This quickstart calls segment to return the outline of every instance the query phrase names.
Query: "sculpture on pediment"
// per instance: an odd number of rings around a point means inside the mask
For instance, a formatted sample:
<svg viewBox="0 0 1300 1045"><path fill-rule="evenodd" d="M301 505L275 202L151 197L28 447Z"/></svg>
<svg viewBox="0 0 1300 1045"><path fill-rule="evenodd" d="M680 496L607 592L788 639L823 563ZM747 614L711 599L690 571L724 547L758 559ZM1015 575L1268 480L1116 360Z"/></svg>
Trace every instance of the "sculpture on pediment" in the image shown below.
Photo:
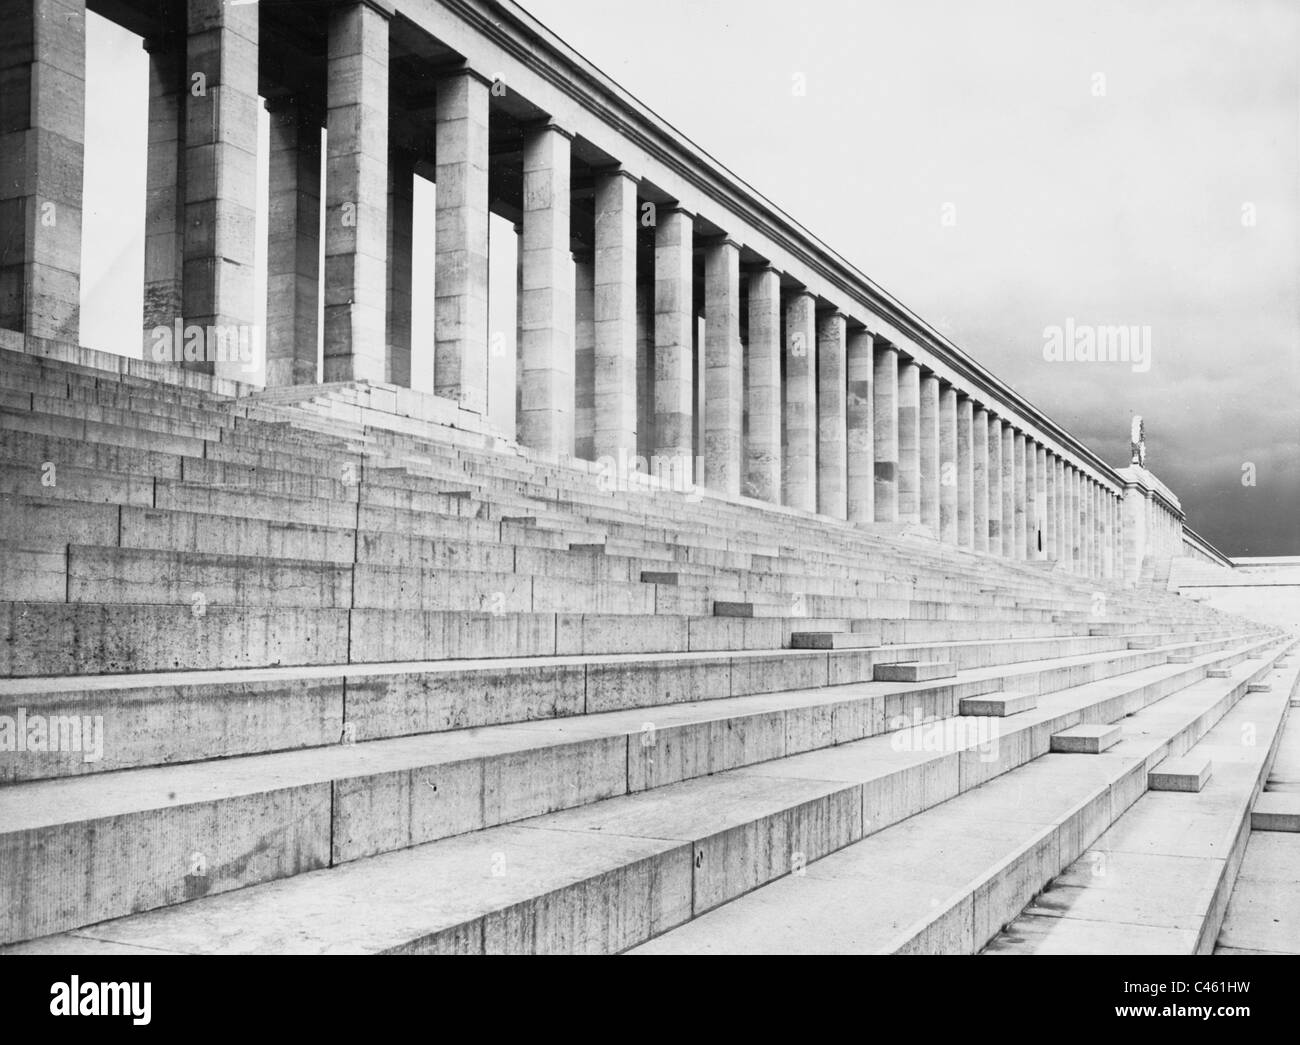
<svg viewBox="0 0 1300 1045"><path fill-rule="evenodd" d="M1141 415L1135 415L1132 420L1131 433L1131 463L1146 468L1146 453L1144 433L1144 423Z"/></svg>

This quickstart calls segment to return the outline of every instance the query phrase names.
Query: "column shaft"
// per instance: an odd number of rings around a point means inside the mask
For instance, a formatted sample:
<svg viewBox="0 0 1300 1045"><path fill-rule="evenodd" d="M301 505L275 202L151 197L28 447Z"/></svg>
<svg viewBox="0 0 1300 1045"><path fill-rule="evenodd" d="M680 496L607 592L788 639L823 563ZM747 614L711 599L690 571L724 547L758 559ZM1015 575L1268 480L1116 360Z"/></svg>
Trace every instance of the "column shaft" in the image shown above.
<svg viewBox="0 0 1300 1045"><path fill-rule="evenodd" d="M987 553L989 546L988 522L989 518L989 420L987 410L983 407L974 407L972 400L966 399L967 403L972 403L971 428L972 487L970 515L971 519L971 547L975 552Z"/></svg>
<svg viewBox="0 0 1300 1045"><path fill-rule="evenodd" d="M1035 472L1036 490L1035 502L1036 546L1035 559L1040 560L1047 560L1049 539L1048 531L1049 502L1047 488L1048 468L1046 447L1036 443L1036 468Z"/></svg>
<svg viewBox="0 0 1300 1045"><path fill-rule="evenodd" d="M387 339L385 368L388 382L403 387L411 386L412 337L413 226L414 155L404 150L389 150L389 188L387 222L388 265L387 276Z"/></svg>
<svg viewBox="0 0 1300 1045"><path fill-rule="evenodd" d="M183 314L185 211L184 190L185 126L185 100L189 86L185 72L185 43L169 35L146 42L149 58L149 84L143 306L144 360L153 359L152 349L158 342L154 328L171 328ZM271 245L268 280L273 269L275 253L277 164L276 160L277 120L271 119ZM317 173L316 205L319 209L319 169ZM274 345L268 329L268 350ZM272 367L268 361L268 385Z"/></svg>
<svg viewBox="0 0 1300 1045"><path fill-rule="evenodd" d="M738 496L741 489L741 464L743 373L743 359L740 338L740 290L739 245L729 240L709 244L705 254L705 396L704 474L706 487L733 497Z"/></svg>
<svg viewBox="0 0 1300 1045"><path fill-rule="evenodd" d="M1037 448L1032 438L1026 437L1024 441L1025 503L1026 530L1025 535L1025 555L1028 560L1035 560L1038 556L1037 513L1038 509L1037 486Z"/></svg>
<svg viewBox="0 0 1300 1045"><path fill-rule="evenodd" d="M594 358L595 456L620 460L620 455L635 456L637 447L637 348L636 344L637 272L637 180L626 172L620 171L601 176L597 184L595 207L595 353Z"/></svg>
<svg viewBox="0 0 1300 1045"><path fill-rule="evenodd" d="M1057 458L1051 451L1045 451L1043 463L1045 506L1044 535L1046 558L1051 561L1056 561L1058 554L1056 523L1057 515L1056 493L1057 485Z"/></svg>
<svg viewBox="0 0 1300 1045"><path fill-rule="evenodd" d="M1068 502L1066 490L1067 482L1067 466L1064 459L1058 457L1056 463L1056 510L1057 562L1068 566L1070 557L1069 553L1067 508Z"/></svg>
<svg viewBox="0 0 1300 1045"><path fill-rule="evenodd" d="M387 309L388 109L389 92L388 73L389 28L387 18L365 3L353 3L330 11L327 74L328 103L326 200L324 381L383 380L387 377L386 346Z"/></svg>
<svg viewBox="0 0 1300 1045"><path fill-rule="evenodd" d="M989 552L996 555L1001 555L1003 551L1003 504L1004 498L1002 437L1004 424L999 418L990 417L988 436L988 520Z"/></svg>
<svg viewBox="0 0 1300 1045"><path fill-rule="evenodd" d="M820 318L817 331L817 509L819 513L838 519L847 519L847 426L846 411L847 323L844 314L832 313Z"/></svg>
<svg viewBox="0 0 1300 1045"><path fill-rule="evenodd" d="M83 169L85 130L85 0L23 0L6 5L4 32L0 44L0 155L5 162L0 184L0 327L23 331L27 335L79 342L79 326Z"/></svg>
<svg viewBox="0 0 1300 1045"><path fill-rule="evenodd" d="M1082 528L1081 505L1081 476L1077 469L1071 468L1069 494L1070 499L1069 510L1071 533L1071 555L1074 573L1083 574Z"/></svg>
<svg viewBox="0 0 1300 1045"><path fill-rule="evenodd" d="M575 274L570 243L570 136L552 124L530 127L524 137L523 212L523 287L519 305L519 386L518 439L525 446L557 454L572 452L574 437L574 365Z"/></svg>
<svg viewBox="0 0 1300 1045"><path fill-rule="evenodd" d="M1016 549L1023 546L1023 540L1017 545L1017 505L1020 503L1017 496L1017 473L1015 447L1017 433L1009 423L1004 422L1002 433L1002 475L1003 497L1002 526L1002 555L1007 558L1018 558Z"/></svg>
<svg viewBox="0 0 1300 1045"><path fill-rule="evenodd" d="M956 389L944 384L940 389L939 408L939 537L943 543L957 544L959 527L959 495L961 483L958 447L958 405ZM969 503L969 482L966 488L966 496ZM967 516L970 511L967 503Z"/></svg>
<svg viewBox="0 0 1300 1045"><path fill-rule="evenodd" d="M811 512L817 509L816 484L817 479L816 408L816 356L817 350L815 298L804 290L792 294L786 306L786 362L784 407L785 425L784 432L783 501L788 506Z"/></svg>
<svg viewBox="0 0 1300 1045"><path fill-rule="evenodd" d="M747 368L748 434L746 445L746 495L775 505L781 498L781 350L780 337L781 315L780 274L774 269L766 267L752 272L749 278Z"/></svg>
<svg viewBox="0 0 1300 1045"><path fill-rule="evenodd" d="M573 254L574 274L574 389L574 405L573 410L575 435L573 453L581 460L595 461L598 456L595 447L595 364L596 329L594 306L595 280L593 259L590 252L580 251Z"/></svg>
<svg viewBox="0 0 1300 1045"><path fill-rule="evenodd" d="M921 402L921 372L918 364L900 361L898 379L898 434L899 454L898 519L900 523L920 523L922 510L920 424Z"/></svg>
<svg viewBox="0 0 1300 1045"><path fill-rule="evenodd" d="M638 279L636 290L637 298L636 303L637 455L644 463L644 469L648 471L655 452L655 427L654 298L653 274L648 278Z"/></svg>
<svg viewBox="0 0 1300 1045"><path fill-rule="evenodd" d="M936 538L940 537L940 495L941 485L940 462L940 422L939 411L940 383L938 378L931 374L922 374L920 381L919 443L920 507L920 522L930 528Z"/></svg>
<svg viewBox="0 0 1300 1045"><path fill-rule="evenodd" d="M1100 488L1098 483L1091 481L1090 486L1089 508L1090 512L1091 552L1091 560L1092 576L1099 579L1102 575L1101 562Z"/></svg>
<svg viewBox="0 0 1300 1045"><path fill-rule="evenodd" d="M1024 560L1027 556L1027 478L1025 444L1025 437L1022 432L1016 431L1013 444L1015 477L1014 496L1014 533L1013 558Z"/></svg>
<svg viewBox="0 0 1300 1045"><path fill-rule="evenodd" d="M848 521L860 523L874 522L874 338L865 329L849 331L847 343L846 373L847 509Z"/></svg>
<svg viewBox="0 0 1300 1045"><path fill-rule="evenodd" d="M890 345L874 345L873 350L873 448L874 460L873 509L875 522L894 523L899 520L899 357L897 349Z"/></svg>
<svg viewBox="0 0 1300 1045"><path fill-rule="evenodd" d="M231 6L220 0L189 0L188 9L187 67L192 86L186 99L185 158L184 317L186 324L235 332L240 340L251 339L256 312L254 274L257 176L258 53L259 21L257 6ZM187 359L186 367L245 381L257 362L240 361L227 335L206 337L202 360ZM382 324L376 338L382 342Z"/></svg>
<svg viewBox="0 0 1300 1045"><path fill-rule="evenodd" d="M1090 578L1094 576L1095 557L1094 536L1094 518L1092 500L1093 487L1091 479L1085 475L1082 480L1081 500L1083 521L1083 555L1085 566L1085 574Z"/></svg>
<svg viewBox="0 0 1300 1045"><path fill-rule="evenodd" d="M434 282L434 390L437 395L452 399L468 410L485 413L488 396L489 254L489 84L476 74L466 70L440 80L437 85L435 115L436 170ZM522 267L524 242L521 236L519 248Z"/></svg>
<svg viewBox="0 0 1300 1045"><path fill-rule="evenodd" d="M320 178L321 113L292 99L274 105L270 117L267 270L266 386L273 387L316 383L318 373L318 349ZM165 253L160 242L159 256Z"/></svg>
<svg viewBox="0 0 1300 1045"><path fill-rule="evenodd" d="M694 325L693 286L693 216L684 210L659 210L655 234L655 299L654 334L655 456L660 459L653 467L657 473L667 469L689 481L692 475L694 410L693 397L693 331Z"/></svg>
<svg viewBox="0 0 1300 1045"><path fill-rule="evenodd" d="M1117 499L1113 493L1107 495L1108 542L1107 578L1113 580L1120 576L1119 533L1119 518L1117 509L1118 503Z"/></svg>

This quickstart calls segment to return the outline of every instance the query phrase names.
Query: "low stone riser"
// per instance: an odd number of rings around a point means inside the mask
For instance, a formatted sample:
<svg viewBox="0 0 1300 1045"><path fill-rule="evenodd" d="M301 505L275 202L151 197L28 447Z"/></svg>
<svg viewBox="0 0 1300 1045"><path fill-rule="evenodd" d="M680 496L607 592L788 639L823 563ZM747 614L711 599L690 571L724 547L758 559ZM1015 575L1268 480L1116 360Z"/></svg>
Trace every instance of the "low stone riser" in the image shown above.
<svg viewBox="0 0 1300 1045"><path fill-rule="evenodd" d="M912 763L866 782L825 783L776 779L781 807L697 838L693 847L686 917L693 917L790 872L792 852L809 863L1024 764L1046 751L1050 734L1094 715L1116 713L1100 704L1062 712L1035 725L1012 726L1009 737L1001 737L994 760L980 758L981 772L962 774L978 752L920 755ZM985 882L977 884L969 897L930 917L924 926L908 931L891 951L952 950L955 943L970 951L980 948L1049 878L1078 856L1142 791L1145 770L1181 743L1192 745L1270 664L1263 663L1189 721L1183 722L1148 757L1097 789L1077 810ZM415 819L389 827L384 810L411 810L411 788L428 787L423 771L370 788L353 779L341 800L336 788L334 834L344 846L357 844L353 826L368 833L358 855L382 836L416 845ZM575 949L572 939L550 920L586 919L587 905L579 900L593 884L584 878L551 895L527 945L507 934L499 946L547 951ZM8 941L50 932L151 905L137 898L107 901L94 915L83 907L79 922L51 926L50 916L19 905L21 923L5 927ZM473 940L472 927L460 923L397 946L443 948L453 940ZM552 760L538 774L560 791L575 766ZM1159 699L1163 687L1139 686L1126 697L1134 711ZM647 936L594 937L595 949L632 946ZM46 876L82 878L93 872L78 862L59 869L44 867ZM444 792L438 799L470 811L475 803L473 788L462 801ZM530 790L525 780L503 781L500 793L523 794ZM179 822L163 834L186 840L195 837ZM149 872L137 873L147 896L158 882ZM544 831L566 827L562 820L527 822ZM287 793L266 796L266 803L288 809ZM599 794L599 772L585 775L594 787L579 803ZM659 855L670 862L681 860L675 846ZM236 885L213 880L210 894ZM490 831L478 846L485 850L495 845ZM440 776L439 786L453 788L455 777ZM653 897L652 910L663 909L664 896ZM233 862L218 853L215 860L223 868ZM189 807L179 807L171 814L185 819ZM40 850L33 838L26 838L25 849ZM93 895L93 889L70 890L72 894ZM17 893L21 897L40 893L29 888ZM245 885L268 880L249 876ZM618 750L608 752L617 765ZM627 900L646 902L642 894ZM683 904L671 904L681 916ZM588 939L589 925L578 936Z"/></svg>
<svg viewBox="0 0 1300 1045"><path fill-rule="evenodd" d="M776 910L803 934L817 931L816 918L835 919L833 900L876 904L872 917L855 919L856 911L847 911L824 931L839 953L972 953L1000 929L1060 868L1072 862L1144 793L1146 769L1165 757L1171 747L1182 747L1205 734L1205 719L1222 717L1245 694L1248 681L1267 667L1238 672L1234 683L1202 684L1202 691L1188 691L1169 712L1156 705L1153 716L1136 709L1142 724L1130 730L1128 742L1110 754L1088 760L1093 772L1071 781L1070 804L1037 831L1031 818L1021 826L1022 841L1012 842L1004 853L948 835L955 817L977 815L979 797L964 781L956 796L962 809L938 820L949 828L925 827L926 815L899 828L905 838L888 831L864 843L861 851L838 854L823 867L814 864L804 882L774 884L772 898L746 897L719 919L709 919L646 946L646 953L728 952L734 940L742 952L775 953L792 940L791 933L771 921ZM928 903L919 898L933 893L905 886L895 891L904 907L893 907L884 882L873 886L873 877L914 873L925 881L933 859L961 858L962 847L978 852L984 870L956 888L945 883L942 894ZM1018 785L994 772L980 775L994 790L991 828L1008 828L1006 806L1012 787L1045 786L1040 774ZM1077 766L1079 756L1054 756L1047 775L1061 785L1068 783L1066 765ZM819 950L820 938L798 942L800 949ZM916 921L895 927L910 912Z"/></svg>
<svg viewBox="0 0 1300 1045"><path fill-rule="evenodd" d="M1091 665L1044 669L1032 663L977 682L943 680L914 686L883 700L881 720L955 714L959 700L1010 687L1039 693L1161 663L1161 653L1129 653L1109 640L1068 639L1055 643L1005 643L812 653L733 655L685 659L618 660L610 663L551 662L350 676L334 671L270 679L253 674L247 682L197 680L154 686L128 680L111 689L68 687L52 690L10 682L0 700L0 714L16 716L18 708L49 717L104 717L106 751L101 759L88 763L76 753L24 758L0 751L0 782L84 774L215 757L327 746L344 737L345 707L350 739L361 741L640 708L652 721L654 709L681 703L869 682L877 662L948 655L964 671L1063 656L1113 652ZM840 743L872 734L853 730L877 727L863 721L839 690L826 691L825 711L802 712L808 723L786 731L791 738L804 732ZM1221 651L1237 640L1222 638L1197 643L1199 654ZM1190 665L1176 677L1190 678L1204 668ZM653 779L664 780L669 762L660 762ZM177 733L174 722L185 721L187 729Z"/></svg>
<svg viewBox="0 0 1300 1045"><path fill-rule="evenodd" d="M1042 894L989 944L988 953L1165 953L1212 954L1250 835L1250 811L1273 766L1287 719L1286 693L1254 692L1248 682L1238 679L1229 701L1222 701L1168 747L1170 758L1188 750L1220 762L1221 773L1212 784L1213 795L1145 793L1074 865L1064 867ZM1134 832L1153 822L1168 822L1172 815L1196 825L1195 835L1154 838L1151 845L1133 849ZM1092 875L1101 860L1119 868L1096 899L1089 894L1101 884ZM1251 678L1278 677L1277 657L1269 656L1269 664L1251 673ZM1283 690L1288 691L1298 683L1295 669L1285 670ZM1259 739L1256 745L1243 746L1241 737L1247 728ZM1151 913L1131 919L1121 913L1129 909ZM1201 843L1188 848L1194 837Z"/></svg>
<svg viewBox="0 0 1300 1045"><path fill-rule="evenodd" d="M1142 763L1103 786L1072 817L1044 832L1044 838L1015 856L1007 866L973 889L971 896L933 922L889 948L890 953L976 953L997 936L1053 878L1058 877L1146 793L1146 774L1167 757L1176 757L1201 741L1247 694L1249 682L1265 676L1272 670L1271 662L1251 672L1247 679L1239 680L1215 702L1173 734ZM1210 953L1231 885L1229 880L1225 892L1221 881L1194 953ZM968 918L971 924L970 944L957 950L945 944L961 933ZM1234 842L1224 866L1239 861L1244 847L1244 835ZM1280 732L1277 721L1267 724L1271 746L1275 746ZM1109 800L1109 813L1098 817L1094 809ZM1240 834L1249 832L1247 804Z"/></svg>

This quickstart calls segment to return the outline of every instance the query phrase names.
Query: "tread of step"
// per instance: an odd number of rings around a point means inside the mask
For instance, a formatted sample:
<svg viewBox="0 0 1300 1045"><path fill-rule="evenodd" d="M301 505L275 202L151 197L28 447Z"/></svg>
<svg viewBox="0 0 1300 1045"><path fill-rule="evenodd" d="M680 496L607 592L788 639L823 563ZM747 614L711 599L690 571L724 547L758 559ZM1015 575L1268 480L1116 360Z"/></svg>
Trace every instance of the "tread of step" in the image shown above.
<svg viewBox="0 0 1300 1045"><path fill-rule="evenodd" d="M783 854L773 852L756 866L748 859L746 838L777 837L796 828L809 832L802 852L811 860L860 838L866 790L874 789L872 801L893 812L871 815L904 816L965 788L1045 752L1049 734L1078 721L1088 710L1109 719L1163 697L1162 681L1174 678L1174 670L1163 664L1098 684L1077 687L1045 698L1044 707L1011 730L991 762L979 747L987 738L974 737L965 756L899 749L893 736L881 736L681 782L622 797L615 797L527 822L535 828L564 834L594 832L681 841L709 839L709 868L703 876L696 874L692 892L696 913L786 871ZM186 898L174 892L189 882L160 883L148 875L143 884L148 899L122 897L132 909ZM290 849L289 858L305 862L297 871L325 863L322 854ZM221 881L215 874L205 889L232 888L242 882ZM486 846L501 828L491 827L477 835ZM189 832L166 832L185 848ZM329 870L332 874L349 874L351 864ZM213 826L205 821L198 830L210 836ZM328 795L316 798L317 807L328 806ZM87 872L70 866L66 872L75 877ZM228 867L231 857L225 856L213 866ZM323 842L330 834L322 828L315 833ZM1241 671L1261 670L1251 661ZM251 885L228 896L264 887ZM178 916L193 905L175 909ZM306 881L311 873L291 879Z"/></svg>
<svg viewBox="0 0 1300 1045"><path fill-rule="evenodd" d="M1204 954L1213 950L1248 838L1251 806L1262 787L1282 732L1288 703L1284 694L1247 691L1239 702L1190 747L1185 756L1193 761L1214 761L1215 774L1200 793L1147 792L1046 888L989 947L988 953L1163 953ZM1287 693L1295 686L1300 670L1293 667L1268 672L1282 676ZM1242 742L1247 732L1259 742Z"/></svg>

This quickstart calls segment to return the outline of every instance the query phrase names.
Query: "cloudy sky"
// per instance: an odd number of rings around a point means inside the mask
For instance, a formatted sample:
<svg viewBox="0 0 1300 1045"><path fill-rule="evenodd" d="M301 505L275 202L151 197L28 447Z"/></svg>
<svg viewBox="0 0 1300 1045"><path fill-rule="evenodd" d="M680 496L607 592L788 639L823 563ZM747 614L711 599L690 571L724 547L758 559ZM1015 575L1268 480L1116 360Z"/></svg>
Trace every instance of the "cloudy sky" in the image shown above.
<svg viewBox="0 0 1300 1045"><path fill-rule="evenodd" d="M1149 467L1179 494L1192 526L1231 555L1300 554L1300 7L1291 0L778 0L657 0L652 10L626 0L524 0L535 16L728 168L778 205L1113 464L1127 463L1130 417L1145 416ZM105 221L95 243L122 242L122 252L87 247L87 331L99 306L122 322L122 298L109 289L135 266L127 210L117 201L87 199L87 235ZM1068 322L1080 327L1124 325L1149 331L1152 365L1142 373L1123 363L1052 362L1044 359L1044 330ZM137 129L114 127L110 102L91 93L87 149L128 149ZM114 53L111 35L92 29L91 61L110 61L117 80L143 75L138 51Z"/></svg>

